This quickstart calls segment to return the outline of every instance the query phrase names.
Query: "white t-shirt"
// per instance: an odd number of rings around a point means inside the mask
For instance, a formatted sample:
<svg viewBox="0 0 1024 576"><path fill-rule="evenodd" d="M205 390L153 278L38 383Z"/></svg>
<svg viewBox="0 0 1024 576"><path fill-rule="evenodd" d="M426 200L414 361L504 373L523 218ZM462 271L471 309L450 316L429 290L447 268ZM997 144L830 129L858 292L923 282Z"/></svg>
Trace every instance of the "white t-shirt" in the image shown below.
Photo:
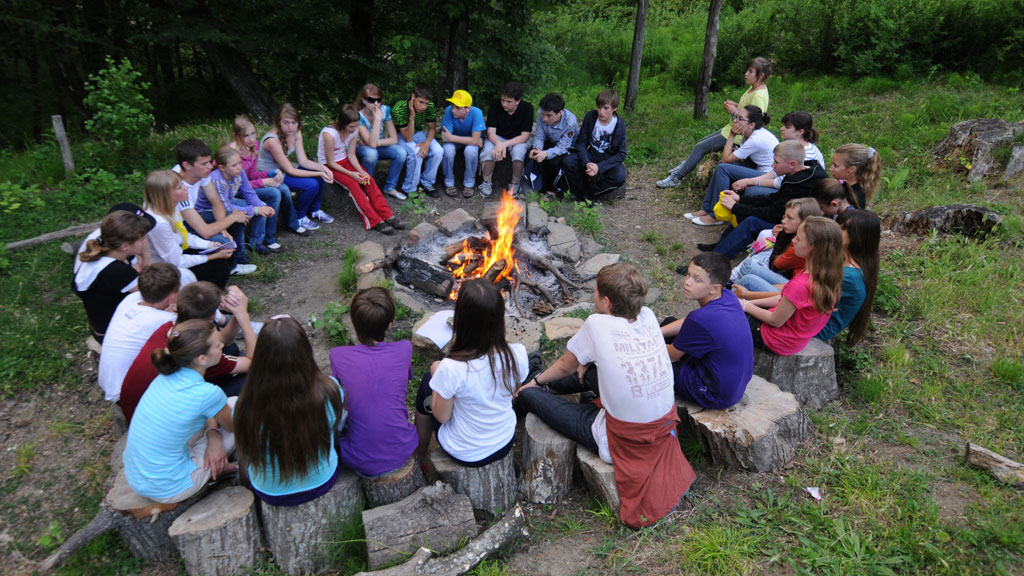
<svg viewBox="0 0 1024 576"><path fill-rule="evenodd" d="M109 401L118 401L124 378L140 350L157 328L169 321L173 321L177 317L174 313L143 305L141 293L136 292L127 295L120 303L115 311L104 337L99 366L98 381L105 394L105 399Z"/></svg>
<svg viewBox="0 0 1024 576"><path fill-rule="evenodd" d="M605 153L611 144L615 128L618 120L617 116L613 116L611 121L607 125L603 125L599 120L595 122L593 131L591 137L591 146L597 151L601 153Z"/></svg>
<svg viewBox="0 0 1024 576"><path fill-rule="evenodd" d="M430 381L430 388L446 399L454 398L453 411L450 420L442 424L437 434L439 443L449 455L465 462L474 462L483 459L509 443L515 434L516 418L512 406L512 394L499 382L494 382L491 376L489 359L485 356L468 362L461 362L449 359L442 360ZM521 343L509 343L522 381L528 375L529 369L526 349Z"/></svg>
<svg viewBox="0 0 1024 576"><path fill-rule="evenodd" d="M190 184L186 183L189 187L188 194L188 200L179 202L180 211L183 211L196 205L198 195L202 189L204 187L211 183L211 178L208 176L194 183ZM178 174L183 174L182 169L180 165L176 165L171 169Z"/></svg>
<svg viewBox="0 0 1024 576"><path fill-rule="evenodd" d="M333 139L334 144L333 159L333 163L339 163L347 157L347 148L350 142L358 136L358 131L354 131L346 136L343 141L340 132L333 127L328 126L321 130L318 140L318 150L317 155L319 164L327 164L324 141L323 141L325 133Z"/></svg>
<svg viewBox="0 0 1024 576"><path fill-rule="evenodd" d="M674 381L671 363L657 319L649 308L643 306L635 322L630 322L624 318L602 314L591 314L578 333L569 340L567 347L581 364L597 364L600 396L604 409L599 413L592 426L592 433L599 448L601 460L611 463L605 427L605 410L618 420L636 423L649 423L662 417L675 406L673 385Z"/></svg>
<svg viewBox="0 0 1024 576"><path fill-rule="evenodd" d="M779 140L775 135L765 128L761 128L753 131L750 137L745 139L739 148L735 150L734 155L741 159L749 159L756 164L758 170L764 173L771 170L774 159L774 149L779 144Z"/></svg>

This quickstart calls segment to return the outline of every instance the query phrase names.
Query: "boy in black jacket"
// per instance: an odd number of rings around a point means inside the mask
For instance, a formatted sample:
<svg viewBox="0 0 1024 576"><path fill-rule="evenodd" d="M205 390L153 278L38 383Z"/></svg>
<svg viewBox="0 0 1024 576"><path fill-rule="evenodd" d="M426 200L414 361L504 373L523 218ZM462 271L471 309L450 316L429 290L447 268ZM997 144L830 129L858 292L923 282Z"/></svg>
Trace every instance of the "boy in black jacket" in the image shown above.
<svg viewBox="0 0 1024 576"><path fill-rule="evenodd" d="M619 97L616 91L608 89L601 92L596 99L597 109L589 111L585 116L571 153L567 155L563 162L562 169L571 190L577 200L594 198L620 187L625 183L626 173L624 162L627 154L626 131L624 122L617 115Z"/></svg>
<svg viewBox="0 0 1024 576"><path fill-rule="evenodd" d="M701 244L697 246L703 250L712 250L732 259L755 239L761 230L768 229L781 222L788 201L795 198L812 197L812 189L817 182L829 176L817 161L811 166L804 167L805 149L799 140L786 140L775 147L773 168L777 174L785 177L777 192L766 196L742 197L730 190L721 198L722 205L730 209L740 224L735 228L727 227L718 243L712 246Z"/></svg>

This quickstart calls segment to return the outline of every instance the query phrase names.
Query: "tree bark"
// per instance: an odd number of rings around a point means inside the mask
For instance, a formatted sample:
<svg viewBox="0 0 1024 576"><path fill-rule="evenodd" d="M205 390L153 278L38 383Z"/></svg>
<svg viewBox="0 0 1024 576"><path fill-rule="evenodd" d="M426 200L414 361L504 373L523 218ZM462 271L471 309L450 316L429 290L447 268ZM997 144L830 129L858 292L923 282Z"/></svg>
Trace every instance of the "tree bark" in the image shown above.
<svg viewBox="0 0 1024 576"><path fill-rule="evenodd" d="M1011 485L1017 488L1024 488L1024 465L977 445L969 443L966 446L966 462L973 467L987 471L993 477L1005 484Z"/></svg>
<svg viewBox="0 0 1024 576"><path fill-rule="evenodd" d="M177 518L167 531L175 542L187 571L191 576L230 576L258 564L262 541L252 492L242 486L229 486L208 495Z"/></svg>
<svg viewBox="0 0 1024 576"><path fill-rule="evenodd" d="M200 45L216 68L227 81L236 95L244 104L255 122L271 123L275 109L274 99L253 71L249 60L242 54L233 48L224 45L208 42L204 42Z"/></svg>
<svg viewBox="0 0 1024 576"><path fill-rule="evenodd" d="M456 89L467 89L468 61L464 55L464 41L468 33L469 13L464 10L456 17L448 19L444 56L444 69L438 98L444 98L451 95Z"/></svg>
<svg viewBox="0 0 1024 576"><path fill-rule="evenodd" d="M631 56L625 100L625 107L630 110L634 110L638 94L638 89L647 16L649 4L649 0L638 0Z"/></svg>
<svg viewBox="0 0 1024 576"><path fill-rule="evenodd" d="M716 57L720 18L722 5L722 0L711 0L710 4L706 30L705 41L702 63L695 96L693 115L694 119L702 119L707 117L707 100L713 74L714 62Z"/></svg>

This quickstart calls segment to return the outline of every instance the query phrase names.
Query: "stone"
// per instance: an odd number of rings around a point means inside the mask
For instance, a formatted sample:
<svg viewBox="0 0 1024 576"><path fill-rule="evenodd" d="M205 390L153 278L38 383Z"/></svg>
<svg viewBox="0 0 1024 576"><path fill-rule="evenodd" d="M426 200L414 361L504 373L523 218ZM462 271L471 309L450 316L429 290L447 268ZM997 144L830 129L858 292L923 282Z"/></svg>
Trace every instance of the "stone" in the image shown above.
<svg viewBox="0 0 1024 576"><path fill-rule="evenodd" d="M538 504L555 504L561 501L571 489L576 445L574 441L560 434L551 428L533 413L527 415L524 426L522 457L521 461L523 476L520 486L520 492L527 501Z"/></svg>
<svg viewBox="0 0 1024 576"><path fill-rule="evenodd" d="M768 350L755 348L755 360L754 373L777 386L784 391L792 393L801 404L808 409L818 409L839 397L834 360L834 352L830 345L816 338L812 338L807 346L802 351L790 356L780 356Z"/></svg>
<svg viewBox="0 0 1024 576"><path fill-rule="evenodd" d="M364 241L355 247L359 254L355 267L357 275L364 275L385 266L385 255L383 247L378 243L370 241Z"/></svg>
<svg viewBox="0 0 1024 576"><path fill-rule="evenodd" d="M231 576L257 564L260 559L262 540L254 504L254 494L242 486L228 486L203 498L175 520L168 531L178 548L189 576Z"/></svg>
<svg viewBox="0 0 1024 576"><path fill-rule="evenodd" d="M1011 157L1007 165L1002 177L1003 180L1007 180L1021 172L1024 171L1024 144L1015 144L1011 151Z"/></svg>
<svg viewBox="0 0 1024 576"><path fill-rule="evenodd" d="M898 232L905 233L927 234L933 230L944 233L959 234L975 237L990 234L1002 221L1002 217L986 207L962 204L938 206L915 212L904 212L894 227Z"/></svg>
<svg viewBox="0 0 1024 576"><path fill-rule="evenodd" d="M462 231L469 230L477 220L462 208L458 208L437 219L434 223L441 231L450 236Z"/></svg>
<svg viewBox="0 0 1024 576"><path fill-rule="evenodd" d="M645 297L644 304L649 306L655 303L660 297L662 292L659 288L653 287L649 287L648 291Z"/></svg>
<svg viewBox="0 0 1024 576"><path fill-rule="evenodd" d="M553 313L553 317L560 317L568 315L568 314L582 311L585 312L589 315L595 311L594 304L590 301L582 301L578 303L567 307L560 308Z"/></svg>
<svg viewBox="0 0 1024 576"><path fill-rule="evenodd" d="M371 508L394 503L408 496L424 485L425 481L421 470L414 457L410 457L403 466L387 474L371 478L360 478L359 482L365 498L367 506Z"/></svg>
<svg viewBox="0 0 1024 576"><path fill-rule="evenodd" d="M548 233L548 215L540 206L538 202L532 202L527 205L527 219L526 228L529 233L543 235Z"/></svg>
<svg viewBox="0 0 1024 576"><path fill-rule="evenodd" d="M470 468L457 463L439 446L433 446L430 451L428 457L431 464L443 483L449 484L457 492L468 496L474 509L498 515L509 508L516 495L517 484L512 451L500 460L481 467Z"/></svg>
<svg viewBox="0 0 1024 576"><path fill-rule="evenodd" d="M397 288L393 293L395 300L400 304L411 310L413 314L421 314L427 310L420 301L415 296L400 288Z"/></svg>
<svg viewBox="0 0 1024 576"><path fill-rule="evenodd" d="M960 157L969 158L968 181L976 181L983 178L996 162L993 153L995 148L1010 145L1018 135L1024 132L1024 123L1009 123L1001 119L974 119L960 122L951 126L945 139L932 150L933 155L940 158L955 158L958 162Z"/></svg>
<svg viewBox="0 0 1024 576"><path fill-rule="evenodd" d="M545 334L549 340L556 341L570 338L575 335L584 324L584 320L579 318L563 316L547 320L543 323Z"/></svg>
<svg viewBox="0 0 1024 576"><path fill-rule="evenodd" d="M577 235L574 229L570 226L556 222L548 224L549 233L547 238L550 250L555 255L567 261L572 262L578 261L581 255L581 250Z"/></svg>
<svg viewBox="0 0 1024 576"><path fill-rule="evenodd" d="M620 254L601 253L592 257L576 270L582 280L588 280L597 276L601 269L606 266L615 264L620 261Z"/></svg>
<svg viewBox="0 0 1024 576"><path fill-rule="evenodd" d="M620 511L620 503L612 465L605 462L595 453L584 447L577 445L576 452L576 457L589 490L593 496L613 510L617 518Z"/></svg>
<svg viewBox="0 0 1024 576"><path fill-rule="evenodd" d="M407 237L407 244L414 245L427 240L440 233L440 229L432 224L427 222L421 222L414 227L410 231Z"/></svg>
<svg viewBox="0 0 1024 576"><path fill-rule="evenodd" d="M359 275L357 279L357 290L361 290L372 287L387 287L388 282L383 270L379 269L374 269L369 272Z"/></svg>
<svg viewBox="0 0 1024 576"><path fill-rule="evenodd" d="M581 247L583 254L593 256L599 254L604 247L589 235L585 234L579 238Z"/></svg>
<svg viewBox="0 0 1024 576"><path fill-rule="evenodd" d="M748 384L742 399L736 405L724 410L706 409L696 404L678 401L683 428L700 441L710 454L714 462L732 469L739 469L755 472L765 472L781 468L792 460L798 447L815 433L813 425L794 395L755 375Z"/></svg>
<svg viewBox="0 0 1024 576"><path fill-rule="evenodd" d="M506 338L508 342L517 342L523 344L528 353L535 352L539 352L542 329L539 323L523 318L510 316L506 316L505 320L506 324Z"/></svg>

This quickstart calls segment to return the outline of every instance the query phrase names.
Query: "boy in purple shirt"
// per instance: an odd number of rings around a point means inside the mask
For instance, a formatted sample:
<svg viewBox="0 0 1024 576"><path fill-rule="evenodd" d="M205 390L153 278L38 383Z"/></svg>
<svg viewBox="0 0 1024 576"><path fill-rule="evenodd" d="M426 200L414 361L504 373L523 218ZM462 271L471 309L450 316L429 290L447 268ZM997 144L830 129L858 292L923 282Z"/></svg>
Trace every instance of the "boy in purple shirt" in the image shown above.
<svg viewBox="0 0 1024 576"><path fill-rule="evenodd" d="M682 319L673 321L662 326L662 332L666 339L675 339L667 347L675 372L675 391L683 399L711 409L725 409L740 401L753 374L753 343L749 326L738 299L731 291L723 289L730 276L730 262L718 253L704 253L696 255L688 266L684 286L684 297L696 301L701 306Z"/></svg>
<svg viewBox="0 0 1024 576"><path fill-rule="evenodd" d="M350 304L350 315L360 345L333 348L330 354L331 373L345 389L345 402L348 413L347 426L339 438L339 454L342 465L365 477L381 476L403 466L416 450L418 439L405 404L408 384L412 377L412 346L410 341L384 342L385 333L394 319L396 305L389 291L379 287L359 290Z"/></svg>

